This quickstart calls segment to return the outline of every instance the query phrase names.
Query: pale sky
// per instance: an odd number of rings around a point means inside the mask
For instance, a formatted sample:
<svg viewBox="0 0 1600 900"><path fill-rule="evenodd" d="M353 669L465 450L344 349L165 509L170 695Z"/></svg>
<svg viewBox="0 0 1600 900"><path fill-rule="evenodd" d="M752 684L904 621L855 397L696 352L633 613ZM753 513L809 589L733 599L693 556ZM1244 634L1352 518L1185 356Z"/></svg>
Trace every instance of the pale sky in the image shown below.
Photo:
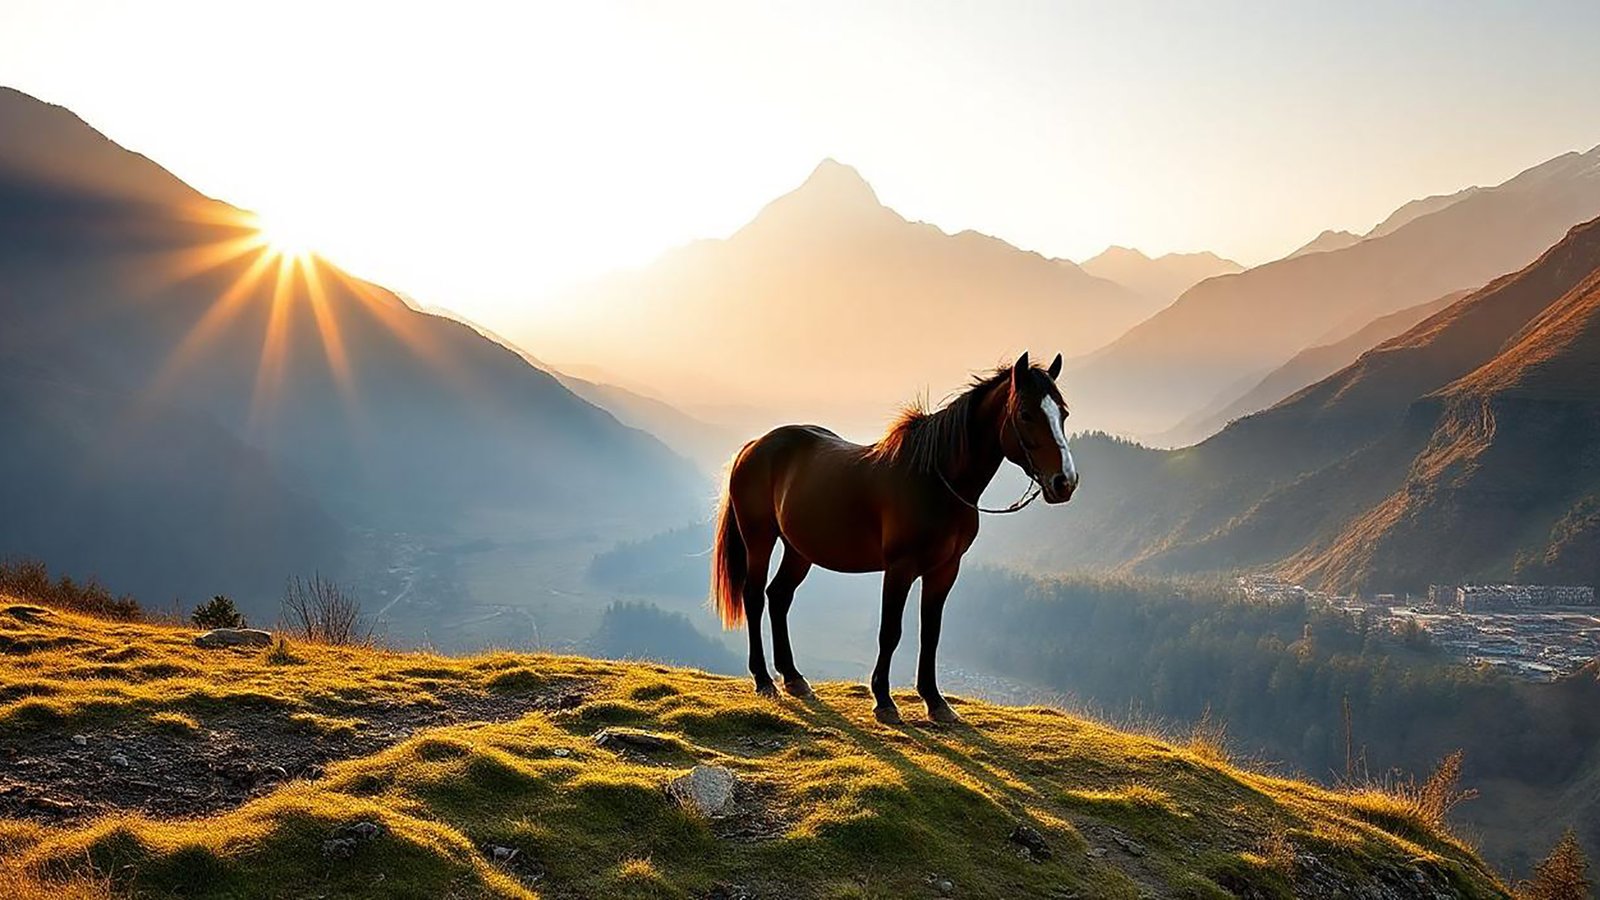
<svg viewBox="0 0 1600 900"><path fill-rule="evenodd" d="M1600 144L1600 2L793 3L259 3L0 0L0 82L70 108L118 142L150 156L205 193L257 210L356 273L507 330L537 321L540 299L565 284L648 259L691 238L725 236L828 155L858 167L890 207L953 232L970 227L1047 254L1081 260L1115 242L1152 252L1210 249L1248 264L1278 257L1328 227L1364 231L1407 199L1500 180L1554 155Z"/></svg>

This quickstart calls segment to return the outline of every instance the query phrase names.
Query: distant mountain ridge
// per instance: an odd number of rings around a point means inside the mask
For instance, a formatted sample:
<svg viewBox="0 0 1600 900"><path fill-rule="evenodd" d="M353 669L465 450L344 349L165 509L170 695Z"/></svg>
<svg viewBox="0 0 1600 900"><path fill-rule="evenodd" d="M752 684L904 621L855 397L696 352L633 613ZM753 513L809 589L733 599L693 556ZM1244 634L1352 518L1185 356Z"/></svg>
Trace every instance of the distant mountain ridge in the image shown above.
<svg viewBox="0 0 1600 900"><path fill-rule="evenodd" d="M1242 395L1226 394L1214 405L1191 417L1163 436L1158 442L1170 446L1182 446L1205 438L1219 431L1233 420L1267 408L1356 361L1364 352L1408 330L1413 326L1466 295L1469 291L1455 291L1437 299L1380 317L1348 337L1334 343L1319 345L1303 351L1263 378Z"/></svg>
<svg viewBox="0 0 1600 900"><path fill-rule="evenodd" d="M1314 253L1326 252L1343 249L1359 242L1363 238L1349 231L1335 230L1330 229L1322 232L1315 238L1289 254L1284 258L1291 259Z"/></svg>
<svg viewBox="0 0 1600 900"><path fill-rule="evenodd" d="M1135 434L1159 434L1199 410L1234 383L1278 367L1304 348L1340 339L1378 317L1456 290L1475 288L1499 274L1525 265L1574 225L1600 214L1600 149L1565 154L1527 170L1497 187L1467 190L1439 208L1439 199L1403 208L1390 218L1405 221L1393 230L1342 249L1275 261L1233 276L1199 283L1167 308L1096 353L1075 362L1068 373L1075 387L1074 408L1088 426Z"/></svg>
<svg viewBox="0 0 1600 900"><path fill-rule="evenodd" d="M851 167L826 159L794 190L766 204L752 220L726 239L702 240L670 252L647 266L584 285L543 305L570 312L567 321L541 321L538 330L511 335L541 358L559 361L580 357L616 375L619 386L646 385L684 409L712 405L764 405L777 421L798 417L824 419L875 432L896 406L911 399L919 386L939 393L963 382L970 371L1000 362L1043 340L1056 342L1049 352L1084 353L1113 338L1146 314L1149 300L1063 260L1050 259L974 231L946 234L934 225L911 222L880 203L870 185Z"/></svg>
<svg viewBox="0 0 1600 900"><path fill-rule="evenodd" d="M1136 249L1112 245L1101 253L1081 263L1080 267L1088 273L1115 282L1151 300L1150 314L1165 306L1195 284L1208 278L1243 271L1244 266L1209 251L1189 253L1169 253L1153 259Z"/></svg>

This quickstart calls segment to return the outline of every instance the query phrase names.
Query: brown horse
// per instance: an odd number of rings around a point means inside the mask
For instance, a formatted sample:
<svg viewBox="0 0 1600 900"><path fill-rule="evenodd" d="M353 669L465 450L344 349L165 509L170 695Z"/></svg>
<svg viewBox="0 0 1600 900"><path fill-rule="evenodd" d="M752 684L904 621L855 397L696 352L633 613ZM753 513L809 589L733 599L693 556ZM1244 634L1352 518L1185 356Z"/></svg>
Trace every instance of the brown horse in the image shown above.
<svg viewBox="0 0 1600 900"><path fill-rule="evenodd" d="M786 620L796 589L814 564L839 572L884 571L878 657L870 679L879 721L901 722L888 685L890 659L900 639L902 615L912 583L922 577L921 637L915 684L931 718L942 723L960 721L936 687L935 660L944 603L956 579L961 558L978 534L979 498L1006 459L1024 469L1050 504L1068 501L1079 483L1065 434L1066 405L1056 385L1062 362L1059 353L1047 370L1030 365L1026 352L1012 365L975 380L965 392L935 412L908 408L875 445L850 444L825 428L807 425L783 426L748 444L735 457L720 505L712 556L711 601L727 628L748 624L750 667L758 694L777 696L763 653L761 622L765 602L771 600L774 664L790 694L805 697L812 691L794 663ZM767 583L770 558L780 540L785 548L775 576Z"/></svg>

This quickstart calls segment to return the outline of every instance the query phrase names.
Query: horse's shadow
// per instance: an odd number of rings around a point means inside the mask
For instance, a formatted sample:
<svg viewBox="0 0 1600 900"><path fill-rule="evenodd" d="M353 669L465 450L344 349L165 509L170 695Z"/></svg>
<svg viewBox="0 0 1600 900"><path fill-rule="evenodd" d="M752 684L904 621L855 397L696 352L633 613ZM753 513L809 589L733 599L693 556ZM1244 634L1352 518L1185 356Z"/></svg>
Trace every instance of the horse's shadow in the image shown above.
<svg viewBox="0 0 1600 900"><path fill-rule="evenodd" d="M997 742L969 723L946 724L908 720L905 724L864 727L834 707L837 702L864 703L871 699L850 697L838 701L818 694L802 700L810 725L834 729L866 752L893 768L911 786L936 781L949 782L948 775L932 770L893 745L896 740L907 740L956 768L968 779L967 789L1020 824L1025 823L1039 829L1068 832L1075 842L1087 846L1075 828L1056 822L1046 826L1029 811L1029 802L1045 801L1061 789L1026 772L1030 763L1018 750ZM981 762L979 757L999 764Z"/></svg>

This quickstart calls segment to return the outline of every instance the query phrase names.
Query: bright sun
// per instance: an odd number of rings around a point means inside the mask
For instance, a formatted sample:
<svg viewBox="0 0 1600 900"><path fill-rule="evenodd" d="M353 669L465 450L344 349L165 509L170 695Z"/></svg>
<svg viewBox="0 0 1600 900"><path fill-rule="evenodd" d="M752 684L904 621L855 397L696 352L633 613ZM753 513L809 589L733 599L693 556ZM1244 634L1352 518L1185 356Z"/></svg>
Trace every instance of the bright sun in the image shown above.
<svg viewBox="0 0 1600 900"><path fill-rule="evenodd" d="M301 259L308 257L313 251L309 234L292 220L268 215L256 215L255 225L262 243L271 253L277 256Z"/></svg>

